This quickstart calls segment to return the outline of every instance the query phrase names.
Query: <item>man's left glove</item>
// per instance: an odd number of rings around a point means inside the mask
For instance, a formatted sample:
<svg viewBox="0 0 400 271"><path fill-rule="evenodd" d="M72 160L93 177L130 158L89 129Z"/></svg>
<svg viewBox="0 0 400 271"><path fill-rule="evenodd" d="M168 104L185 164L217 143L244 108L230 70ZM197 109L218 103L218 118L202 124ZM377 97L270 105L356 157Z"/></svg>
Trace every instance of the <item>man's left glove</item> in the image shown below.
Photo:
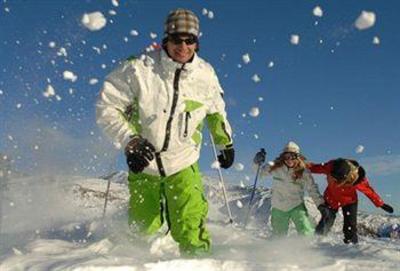
<svg viewBox="0 0 400 271"><path fill-rule="evenodd" d="M125 148L125 153L129 169L134 173L139 173L143 171L145 167L149 166L149 161L153 160L154 158L155 147L146 139L139 136L134 136Z"/></svg>
<svg viewBox="0 0 400 271"><path fill-rule="evenodd" d="M220 167L226 169L232 166L232 165L234 161L235 152L232 145L228 146L227 147L227 148L220 151L220 153L222 154L218 155L218 160L220 164Z"/></svg>

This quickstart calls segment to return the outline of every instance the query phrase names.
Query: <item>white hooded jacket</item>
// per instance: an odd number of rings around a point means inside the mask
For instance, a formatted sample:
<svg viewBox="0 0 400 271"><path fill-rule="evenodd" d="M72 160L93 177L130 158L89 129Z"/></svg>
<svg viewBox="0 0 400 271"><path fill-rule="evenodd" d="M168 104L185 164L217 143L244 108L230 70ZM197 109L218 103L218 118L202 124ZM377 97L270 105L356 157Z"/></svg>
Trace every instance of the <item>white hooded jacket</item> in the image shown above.
<svg viewBox="0 0 400 271"><path fill-rule="evenodd" d="M294 170L284 165L270 172L270 165L265 165L261 170L261 174L265 176L270 174L272 177L272 207L286 212L298 206L304 202L304 193L306 190L317 206L325 202L319 191L318 186L315 182L309 170L305 170L301 178L294 180L293 178Z"/></svg>
<svg viewBox="0 0 400 271"><path fill-rule="evenodd" d="M96 106L97 123L112 140L117 145L124 148L132 136L138 134L147 139L156 149L156 158L151 161L149 166L145 168L144 172L152 175L169 176L195 163L199 158L201 143L201 131L203 120L207 117L209 128L217 145L222 149L232 143L231 128L226 118L225 104L222 98L223 91L212 66L196 55L190 63L182 64L175 62L161 49L142 56L138 59L129 60L123 63L106 78Z"/></svg>

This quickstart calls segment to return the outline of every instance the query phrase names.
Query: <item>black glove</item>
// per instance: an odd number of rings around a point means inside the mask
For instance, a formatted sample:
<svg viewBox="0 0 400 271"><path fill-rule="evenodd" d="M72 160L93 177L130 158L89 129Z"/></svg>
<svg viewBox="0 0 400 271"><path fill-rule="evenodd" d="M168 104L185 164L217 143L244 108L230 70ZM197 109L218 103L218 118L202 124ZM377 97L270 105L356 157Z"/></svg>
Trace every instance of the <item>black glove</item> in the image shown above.
<svg viewBox="0 0 400 271"><path fill-rule="evenodd" d="M253 160L254 163L258 165L260 165L264 163L266 159L266 152L264 148L260 148L262 149L258 152L256 154Z"/></svg>
<svg viewBox="0 0 400 271"><path fill-rule="evenodd" d="M380 208L381 208L385 211L391 214L395 211L394 210L391 206L387 204L383 204Z"/></svg>
<svg viewBox="0 0 400 271"><path fill-rule="evenodd" d="M144 168L148 166L150 161L154 159L154 155L155 149L153 145L146 139L145 139L140 136L134 136L125 148L125 153L129 169L134 173L138 173L143 172Z"/></svg>
<svg viewBox="0 0 400 271"><path fill-rule="evenodd" d="M226 169L232 166L234 159L235 154L232 144L225 149L220 151L220 153L222 154L218 155L218 160L222 168Z"/></svg>

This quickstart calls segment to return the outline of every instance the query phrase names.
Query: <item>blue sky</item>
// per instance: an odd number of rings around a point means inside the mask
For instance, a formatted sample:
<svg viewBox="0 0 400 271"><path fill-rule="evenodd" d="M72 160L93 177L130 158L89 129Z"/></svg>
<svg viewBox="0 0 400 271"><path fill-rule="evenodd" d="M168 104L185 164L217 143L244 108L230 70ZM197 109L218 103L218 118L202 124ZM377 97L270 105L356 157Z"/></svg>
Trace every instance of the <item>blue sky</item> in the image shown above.
<svg viewBox="0 0 400 271"><path fill-rule="evenodd" d="M399 1L297 1L122 1L118 7L113 6L111 1L19 1L1 0L0 8L0 151L13 157L16 167L25 172L57 172L99 175L115 164L118 169L124 169L124 162L121 156L117 156L118 161L114 163L116 155L96 126L94 119L94 104L104 77L122 60L131 55L138 54L148 45L161 39L165 17L171 9L182 7L192 9L200 18L202 31L200 55L215 67L225 92L228 113L234 130L237 161L245 166L243 171L229 170L226 174L227 178L234 181L252 179L254 174L249 164L255 152L261 147L267 148L270 160L274 158L287 141L294 140L301 146L305 155L312 161L325 161L338 156L356 158L364 164L371 178L371 182L385 199L399 207L400 153L400 106L400 87L398 13L400 5ZM109 20L104 28L95 32L87 30L80 22L83 14L100 10ZM361 31L354 27L354 22L363 10L372 11L377 15L374 27ZM200 165L207 174L216 174L209 169L212 159L210 147L204 146ZM62 100L46 98L42 95L50 83ZM67 81L62 78L65 70L73 71L78 77L76 82ZM312 12L315 6L320 6L324 13L322 17L315 17ZM290 37L293 33L300 36L299 45L290 44ZM248 115L252 107L260 108L260 115L255 118ZM203 7L215 14L212 19L202 14ZM67 56L57 56L61 46L67 50ZM244 64L242 57L245 53L250 55L250 63ZM256 84L251 78L256 73L262 80ZM354 151L360 144L365 148L361 154ZM380 45L371 43L375 36L379 37ZM93 77L100 82L93 85L88 83ZM131 30L138 30L139 36L130 35ZM109 10L114 10L117 15L110 15ZM150 32L159 35L151 39ZM262 184L269 185L270 181L263 180ZM100 48L100 55L93 47ZM272 60L274 67L267 67Z"/></svg>

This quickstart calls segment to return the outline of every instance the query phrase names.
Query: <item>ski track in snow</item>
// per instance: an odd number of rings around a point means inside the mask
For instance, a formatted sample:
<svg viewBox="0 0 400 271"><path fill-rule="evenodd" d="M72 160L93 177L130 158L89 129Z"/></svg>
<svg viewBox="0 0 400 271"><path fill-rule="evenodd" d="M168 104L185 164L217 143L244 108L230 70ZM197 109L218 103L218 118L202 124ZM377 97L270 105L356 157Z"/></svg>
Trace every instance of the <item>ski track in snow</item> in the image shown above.
<svg viewBox="0 0 400 271"><path fill-rule="evenodd" d="M11 182L21 184L11 186L3 203L3 221L0 248L0 270L138 270L143 271L178 270L219 270L241 271L246 270L317 270L321 271L376 270L400 270L400 241L373 237L371 233L383 222L392 223L399 223L399 217L379 215L360 214L359 222L362 227L359 245L345 245L342 241L341 224L343 218L339 216L331 234L325 237L302 238L297 236L292 227L289 238L279 239L271 239L268 219L270 204L270 193L268 189L258 188L254 202L250 222L245 231L241 223L248 208L248 199L251 191L249 187L227 186L230 202L235 221L240 223L233 226L226 224L227 218L223 198L217 180L205 178L207 196L210 202L209 228L213 237L213 253L209 256L193 259L180 257L178 247L169 234L165 237L166 227L157 235L145 238L134 235L128 228L126 214L128 191L125 180L126 174L122 172L109 176L112 180L106 217L101 221L101 216L104 202L104 193L107 183L104 179L90 179L79 177L58 177L44 176L13 179ZM313 221L318 221L318 212L307 197L306 203ZM239 199L244 206L236 205Z"/></svg>

